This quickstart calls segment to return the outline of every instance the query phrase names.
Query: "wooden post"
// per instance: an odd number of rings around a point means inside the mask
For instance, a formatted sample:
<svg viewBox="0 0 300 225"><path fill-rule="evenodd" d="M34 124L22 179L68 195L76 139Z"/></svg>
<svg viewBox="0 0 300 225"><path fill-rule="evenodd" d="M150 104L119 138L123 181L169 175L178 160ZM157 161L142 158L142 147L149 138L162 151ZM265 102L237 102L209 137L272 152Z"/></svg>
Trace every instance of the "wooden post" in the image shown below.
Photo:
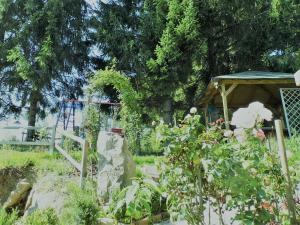
<svg viewBox="0 0 300 225"><path fill-rule="evenodd" d="M88 154L89 144L87 140L84 140L82 154L81 168L80 179L80 187L83 189L85 185L85 179L87 175L87 158Z"/></svg>
<svg viewBox="0 0 300 225"><path fill-rule="evenodd" d="M224 118L225 122L225 126L228 131L230 129L229 122L228 107L227 101L227 97L226 93L225 84L222 84L221 87L221 94L223 105Z"/></svg>
<svg viewBox="0 0 300 225"><path fill-rule="evenodd" d="M55 147L55 142L56 132L56 128L54 125L52 128L51 137L50 154L53 154Z"/></svg>
<svg viewBox="0 0 300 225"><path fill-rule="evenodd" d="M276 136L277 136L278 148L280 159L282 172L284 176L287 183L286 188L286 193L288 206L291 223L292 225L299 224L296 220L296 213L295 206L293 198L292 188L291 181L289 173L288 163L287 159L285 146L283 132L282 125L282 121L280 120L275 120Z"/></svg>
<svg viewBox="0 0 300 225"><path fill-rule="evenodd" d="M209 120L208 117L208 104L206 104L204 108L204 112L205 122L206 127L208 127Z"/></svg>

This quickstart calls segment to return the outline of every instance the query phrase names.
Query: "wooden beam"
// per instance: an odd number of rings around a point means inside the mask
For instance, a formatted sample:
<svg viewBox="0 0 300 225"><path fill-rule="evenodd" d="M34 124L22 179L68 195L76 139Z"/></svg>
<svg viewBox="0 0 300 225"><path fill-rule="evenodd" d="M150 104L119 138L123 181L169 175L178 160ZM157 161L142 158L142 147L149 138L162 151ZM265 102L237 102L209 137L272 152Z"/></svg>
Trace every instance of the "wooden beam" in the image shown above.
<svg viewBox="0 0 300 225"><path fill-rule="evenodd" d="M74 135L66 131L60 131L62 130L58 131L57 132L59 133L66 137L67 137L73 140L78 142L79 143L83 145L85 140L80 137Z"/></svg>
<svg viewBox="0 0 300 225"><path fill-rule="evenodd" d="M0 145L19 145L30 146L28 145L37 146L51 146L51 142L30 142L14 141L0 141Z"/></svg>
<svg viewBox="0 0 300 225"><path fill-rule="evenodd" d="M208 104L205 104L203 111L204 110L205 124L207 128L208 126L208 121L209 123L208 118L208 111L207 113L208 108Z"/></svg>
<svg viewBox="0 0 300 225"><path fill-rule="evenodd" d="M225 84L222 84L221 87L221 94L223 105L224 118L225 122L225 126L228 131L230 129L229 122L228 107L226 92Z"/></svg>
<svg viewBox="0 0 300 225"><path fill-rule="evenodd" d="M80 187L83 189L85 185L85 179L87 176L87 161L89 148L89 144L87 140L85 140L83 145L82 148L83 146L82 155L81 167L80 180Z"/></svg>
<svg viewBox="0 0 300 225"><path fill-rule="evenodd" d="M0 129L22 129L31 130L46 129L52 129L52 127L41 127L25 126L1 126Z"/></svg>
<svg viewBox="0 0 300 225"><path fill-rule="evenodd" d="M227 90L225 94L226 94L226 98L238 85L239 84L232 84Z"/></svg>
<svg viewBox="0 0 300 225"><path fill-rule="evenodd" d="M74 159L62 148L57 144L55 144L55 148L71 163L77 170L81 172L81 165Z"/></svg>
<svg viewBox="0 0 300 225"><path fill-rule="evenodd" d="M280 159L282 172L286 181L286 191L287 203L290 216L291 222L290 224L294 225L299 224L298 222L297 224L295 203L293 199L292 182L291 182L287 158L283 132L282 125L282 121L280 120L275 120L276 137L277 137L278 148Z"/></svg>

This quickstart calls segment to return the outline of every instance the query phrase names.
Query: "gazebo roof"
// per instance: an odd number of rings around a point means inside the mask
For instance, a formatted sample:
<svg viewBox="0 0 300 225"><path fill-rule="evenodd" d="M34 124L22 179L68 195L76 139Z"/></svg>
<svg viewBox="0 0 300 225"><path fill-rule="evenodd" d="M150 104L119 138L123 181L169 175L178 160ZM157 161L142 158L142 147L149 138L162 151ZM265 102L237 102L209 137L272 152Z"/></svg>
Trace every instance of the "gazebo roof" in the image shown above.
<svg viewBox="0 0 300 225"><path fill-rule="evenodd" d="M244 72L236 73L225 75L218 76L213 78L212 80L215 82L224 80L224 81L228 80L243 81L241 80L261 81L267 82L271 80L277 80L281 82L282 81L286 80L294 82L294 78L293 74L279 72L275 72L255 71L246 71Z"/></svg>
<svg viewBox="0 0 300 225"><path fill-rule="evenodd" d="M201 98L199 102L201 106L207 105L211 101L216 107L222 107L222 99L219 91L221 86L225 85L227 90L233 94L228 95L228 107L240 107L244 106L248 104L252 101L259 101L266 102L271 104L280 101L279 88L295 87L295 83L293 74L278 72L252 71L243 72L219 76L212 78Z"/></svg>

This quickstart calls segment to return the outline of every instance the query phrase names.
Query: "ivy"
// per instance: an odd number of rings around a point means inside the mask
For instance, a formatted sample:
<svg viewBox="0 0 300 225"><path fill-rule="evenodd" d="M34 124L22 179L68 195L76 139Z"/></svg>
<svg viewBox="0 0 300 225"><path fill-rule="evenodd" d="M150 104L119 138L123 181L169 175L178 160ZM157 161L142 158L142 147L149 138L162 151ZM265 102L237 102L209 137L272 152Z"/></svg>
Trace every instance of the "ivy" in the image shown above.
<svg viewBox="0 0 300 225"><path fill-rule="evenodd" d="M98 70L90 81L89 91L92 93L96 91L101 91L104 87L108 85L112 85L118 92L121 105L120 116L121 114L121 124L123 128L125 133L129 140L129 146L132 151L136 151L139 150L139 140L138 135L141 130L141 123L140 108L138 104L139 96L132 86L128 77L123 74L122 73L111 68L107 68L104 70Z"/></svg>

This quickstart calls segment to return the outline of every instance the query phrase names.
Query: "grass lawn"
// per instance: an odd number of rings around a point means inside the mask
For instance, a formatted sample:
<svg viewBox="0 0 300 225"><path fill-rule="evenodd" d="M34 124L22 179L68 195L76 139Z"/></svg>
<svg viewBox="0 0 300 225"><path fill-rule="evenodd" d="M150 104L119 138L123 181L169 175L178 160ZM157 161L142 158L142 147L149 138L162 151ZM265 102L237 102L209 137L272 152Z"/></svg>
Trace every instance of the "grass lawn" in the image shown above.
<svg viewBox="0 0 300 225"><path fill-rule="evenodd" d="M31 151L22 151L16 150L11 146L9 147L5 146L5 148L0 148L0 169L11 168L23 168L27 166L31 165L39 171L47 171L56 172L59 174L69 174L75 172L75 169L60 155L56 153L51 155L46 151L33 150Z"/></svg>
<svg viewBox="0 0 300 225"><path fill-rule="evenodd" d="M134 160L137 165L140 166L147 164L148 165L152 165L158 162L160 162L165 158L162 156L134 156Z"/></svg>

